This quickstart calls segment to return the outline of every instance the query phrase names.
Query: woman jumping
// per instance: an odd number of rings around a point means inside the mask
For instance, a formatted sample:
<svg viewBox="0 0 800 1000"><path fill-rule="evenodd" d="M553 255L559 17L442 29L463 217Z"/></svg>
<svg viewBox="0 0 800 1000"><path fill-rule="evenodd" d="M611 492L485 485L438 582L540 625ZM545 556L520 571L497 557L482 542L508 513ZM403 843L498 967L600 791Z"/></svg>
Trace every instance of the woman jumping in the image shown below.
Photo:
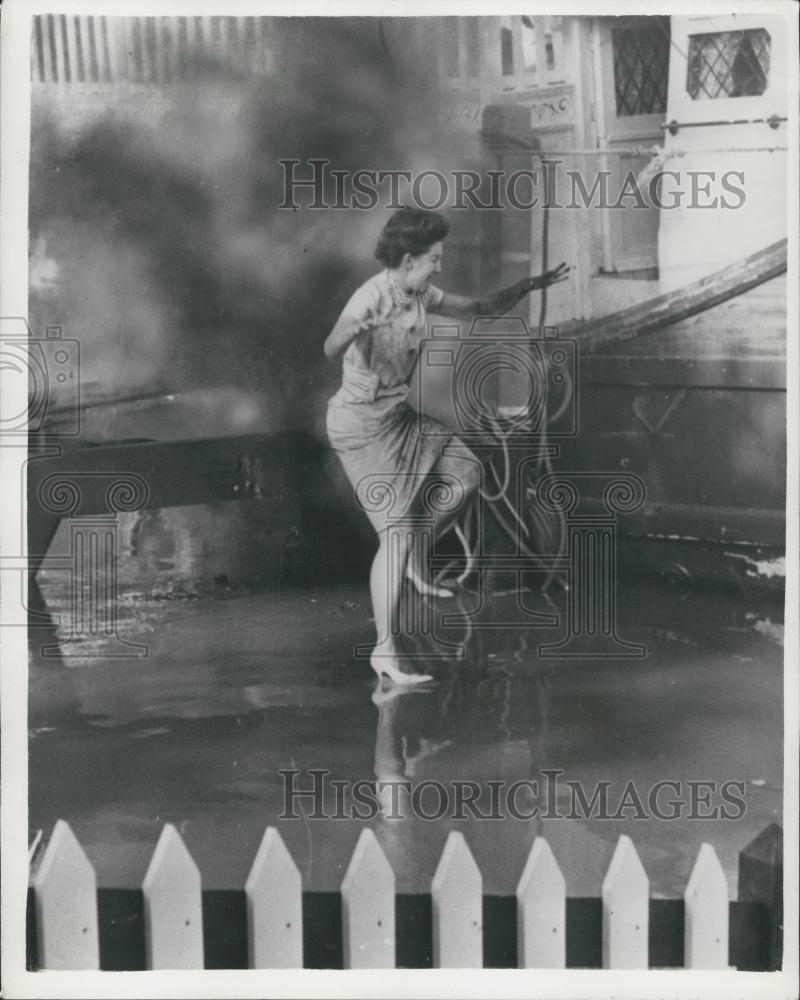
<svg viewBox="0 0 800 1000"><path fill-rule="evenodd" d="M389 533L388 524L418 509L421 489L429 476L458 486L433 514L434 538L445 531L480 484L480 461L455 434L433 418L416 412L408 403L409 383L426 330L426 312L457 318L501 315L515 306L527 294L566 279L570 269L563 263L537 277L528 278L483 299L448 294L428 282L432 274L441 272L443 243L450 226L439 213L405 207L392 215L382 231L374 256L386 267L355 291L326 340L323 351L329 360L344 354L342 386L328 404L326 433L379 538L379 548L371 567L370 586L377 638L371 658L372 669L401 685L431 680L429 675L402 672L392 627L397 615L403 581L407 574L420 592L447 597L451 593L425 582L421 554L411 529ZM376 485L391 497L391 505L364 502L361 497Z"/></svg>

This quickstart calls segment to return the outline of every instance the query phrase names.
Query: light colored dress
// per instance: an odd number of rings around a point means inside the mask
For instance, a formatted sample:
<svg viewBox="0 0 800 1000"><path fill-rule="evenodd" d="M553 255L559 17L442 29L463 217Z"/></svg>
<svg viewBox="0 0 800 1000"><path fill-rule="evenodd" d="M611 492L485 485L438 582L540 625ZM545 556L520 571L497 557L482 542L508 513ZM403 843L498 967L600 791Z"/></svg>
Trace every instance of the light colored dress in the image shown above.
<svg viewBox="0 0 800 1000"><path fill-rule="evenodd" d="M444 292L432 285L413 295L403 291L385 269L357 289L344 308L341 316L370 324L368 329L359 333L344 354L342 386L327 406L327 432L331 445L339 457L359 503L378 533L387 527L387 521L407 515L421 487L447 444L449 456L475 462L474 456L447 427L432 418L415 411L408 403L409 383L426 330L426 314L440 306Z"/></svg>

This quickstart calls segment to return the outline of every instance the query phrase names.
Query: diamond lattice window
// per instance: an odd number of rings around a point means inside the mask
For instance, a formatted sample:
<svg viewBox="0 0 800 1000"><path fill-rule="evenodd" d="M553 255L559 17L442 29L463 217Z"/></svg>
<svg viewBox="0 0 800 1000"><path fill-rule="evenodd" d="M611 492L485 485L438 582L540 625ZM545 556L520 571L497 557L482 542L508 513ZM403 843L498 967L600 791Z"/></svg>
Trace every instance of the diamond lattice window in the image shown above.
<svg viewBox="0 0 800 1000"><path fill-rule="evenodd" d="M666 110L670 33L669 17L652 16L639 21L636 25L612 30L614 74L617 116L626 116L661 113Z"/></svg>
<svg viewBox="0 0 800 1000"><path fill-rule="evenodd" d="M769 33L764 29L743 30L690 36L690 44L687 71L687 91L693 100L731 98L764 94L769 74L771 41Z"/></svg>

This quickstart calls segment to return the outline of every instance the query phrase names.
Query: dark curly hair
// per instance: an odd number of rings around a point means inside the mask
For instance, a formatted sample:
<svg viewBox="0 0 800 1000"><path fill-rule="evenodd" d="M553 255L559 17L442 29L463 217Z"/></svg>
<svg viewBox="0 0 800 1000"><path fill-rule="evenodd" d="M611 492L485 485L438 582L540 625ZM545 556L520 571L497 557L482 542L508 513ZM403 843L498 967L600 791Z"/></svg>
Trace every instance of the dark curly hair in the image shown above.
<svg viewBox="0 0 800 1000"><path fill-rule="evenodd" d="M375 257L388 268L397 267L406 253L416 256L426 252L434 243L444 239L449 230L449 224L444 217L435 212L417 208L404 207L393 214L384 227L379 238L375 252Z"/></svg>

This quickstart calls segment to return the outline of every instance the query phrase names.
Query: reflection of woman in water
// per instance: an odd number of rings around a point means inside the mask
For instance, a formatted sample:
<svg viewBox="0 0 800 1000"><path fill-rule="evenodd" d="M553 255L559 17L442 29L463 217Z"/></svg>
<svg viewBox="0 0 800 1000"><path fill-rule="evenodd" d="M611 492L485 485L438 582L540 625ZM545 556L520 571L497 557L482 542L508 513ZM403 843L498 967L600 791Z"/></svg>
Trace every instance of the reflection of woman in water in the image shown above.
<svg viewBox="0 0 800 1000"><path fill-rule="evenodd" d="M430 680L430 676L403 672L392 632L404 577L408 575L421 592L443 597L450 594L423 579L419 547L409 531L387 532L388 522L420 509L420 489L428 475L458 485L447 504L432 512L435 537L450 526L467 498L480 486L480 463L473 453L441 424L413 410L407 402L409 383L425 331L427 310L455 318L500 315L512 308L528 293L564 279L569 269L564 264L538 277L526 278L499 292L479 299L448 294L428 283L432 274L441 272L443 242L450 226L438 213L405 207L390 217L381 234L374 256L386 267L355 291L323 345L328 359L344 355L342 387L329 402L327 420L329 438L381 541L371 569L370 586L378 638L370 662L375 672L405 685ZM391 504L363 503L372 486L389 495Z"/></svg>

